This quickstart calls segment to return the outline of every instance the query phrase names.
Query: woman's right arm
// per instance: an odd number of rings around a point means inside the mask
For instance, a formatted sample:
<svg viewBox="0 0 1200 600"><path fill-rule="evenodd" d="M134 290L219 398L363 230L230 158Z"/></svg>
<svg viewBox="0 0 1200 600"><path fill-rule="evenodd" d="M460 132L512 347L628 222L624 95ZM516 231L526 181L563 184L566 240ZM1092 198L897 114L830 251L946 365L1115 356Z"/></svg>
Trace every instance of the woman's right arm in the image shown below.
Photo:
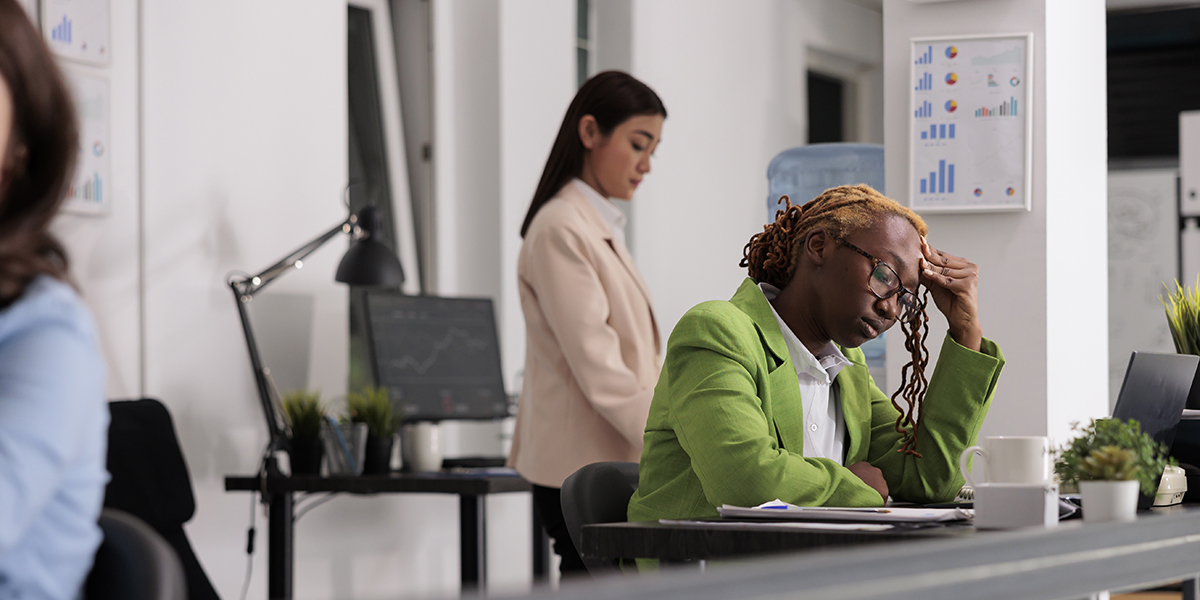
<svg viewBox="0 0 1200 600"><path fill-rule="evenodd" d="M531 233L526 240L533 258L527 262L524 284L530 287L540 312L552 333L575 380L594 408L635 447L642 448L646 420L654 386L643 385L634 371L623 360L619 333L607 323L611 310L608 295L588 254L585 241L579 233L566 227L551 227Z"/></svg>

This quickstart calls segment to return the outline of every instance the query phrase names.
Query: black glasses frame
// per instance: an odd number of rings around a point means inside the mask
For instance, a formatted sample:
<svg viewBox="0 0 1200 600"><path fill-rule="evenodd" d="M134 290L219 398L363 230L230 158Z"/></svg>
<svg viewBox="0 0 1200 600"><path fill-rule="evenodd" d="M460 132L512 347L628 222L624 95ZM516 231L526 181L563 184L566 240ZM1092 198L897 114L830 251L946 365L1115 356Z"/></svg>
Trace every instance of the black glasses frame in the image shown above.
<svg viewBox="0 0 1200 600"><path fill-rule="evenodd" d="M837 239L838 242L872 261L872 269L868 276L868 289L878 298L882 300L889 298L899 293L898 302L906 316L919 308L918 298L915 293L904 286L898 273L887 263L845 240ZM875 278L874 274L881 267L887 269L895 279L897 287L882 295L873 288L871 283Z"/></svg>

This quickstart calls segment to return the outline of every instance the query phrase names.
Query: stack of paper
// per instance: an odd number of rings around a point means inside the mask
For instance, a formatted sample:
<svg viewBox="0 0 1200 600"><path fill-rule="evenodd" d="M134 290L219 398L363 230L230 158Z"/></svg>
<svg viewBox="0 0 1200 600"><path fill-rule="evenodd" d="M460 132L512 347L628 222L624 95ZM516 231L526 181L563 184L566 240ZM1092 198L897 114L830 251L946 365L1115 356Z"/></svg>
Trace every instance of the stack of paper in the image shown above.
<svg viewBox="0 0 1200 600"><path fill-rule="evenodd" d="M923 523L965 520L973 518L973 510L957 508L922 508L888 507L871 508L859 507L803 507L790 504L777 499L755 507L740 507L729 505L722 506L718 510L722 517L730 517L806 521L873 523Z"/></svg>

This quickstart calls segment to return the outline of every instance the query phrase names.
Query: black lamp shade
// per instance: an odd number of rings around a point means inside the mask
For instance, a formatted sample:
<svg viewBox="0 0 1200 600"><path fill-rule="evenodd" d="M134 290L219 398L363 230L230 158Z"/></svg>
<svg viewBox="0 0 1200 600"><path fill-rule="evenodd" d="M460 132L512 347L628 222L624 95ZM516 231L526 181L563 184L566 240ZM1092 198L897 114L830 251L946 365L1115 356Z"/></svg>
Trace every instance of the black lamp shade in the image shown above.
<svg viewBox="0 0 1200 600"><path fill-rule="evenodd" d="M358 286L399 287L405 282L405 276L397 256L381 243L371 237L354 242L343 257L338 267L335 278L339 282Z"/></svg>

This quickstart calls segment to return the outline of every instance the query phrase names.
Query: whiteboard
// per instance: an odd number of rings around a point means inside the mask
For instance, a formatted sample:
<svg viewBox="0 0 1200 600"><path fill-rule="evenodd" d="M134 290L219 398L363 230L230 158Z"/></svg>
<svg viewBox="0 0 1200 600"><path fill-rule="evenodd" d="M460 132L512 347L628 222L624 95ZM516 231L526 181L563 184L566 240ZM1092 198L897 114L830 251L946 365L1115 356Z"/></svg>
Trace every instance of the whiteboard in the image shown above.
<svg viewBox="0 0 1200 600"><path fill-rule="evenodd" d="M1175 353L1160 297L1166 292L1163 284L1173 287L1177 272L1178 222L1176 203L1176 169L1111 171L1108 176L1109 352L1110 409L1115 403L1132 350ZM1081 292L1087 289L1079 285Z"/></svg>
<svg viewBox="0 0 1200 600"><path fill-rule="evenodd" d="M909 191L910 207L921 212L1011 211L1031 209L1032 63L1032 33L1016 34L915 38L911 39Z"/></svg>

